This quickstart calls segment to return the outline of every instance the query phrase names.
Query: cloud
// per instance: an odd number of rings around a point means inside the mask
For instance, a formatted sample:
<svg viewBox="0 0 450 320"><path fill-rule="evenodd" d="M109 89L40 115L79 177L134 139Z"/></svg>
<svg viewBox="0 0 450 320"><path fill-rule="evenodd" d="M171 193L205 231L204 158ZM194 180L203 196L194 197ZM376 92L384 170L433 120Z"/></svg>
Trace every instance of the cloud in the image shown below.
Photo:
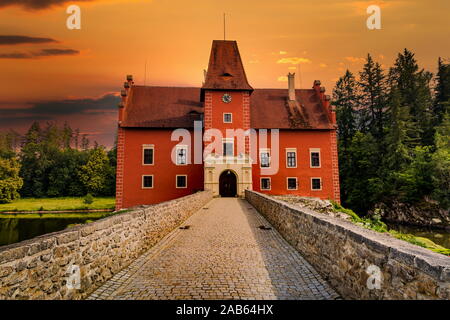
<svg viewBox="0 0 450 320"><path fill-rule="evenodd" d="M50 38L34 37L27 36L13 35L0 35L0 45L9 45L26 44L30 44L51 43L56 43L59 42L55 40Z"/></svg>
<svg viewBox="0 0 450 320"><path fill-rule="evenodd" d="M366 61L365 58L356 57L348 56L350 57L345 57L345 59L353 63L364 63Z"/></svg>
<svg viewBox="0 0 450 320"><path fill-rule="evenodd" d="M70 0L1 0L0 4L0 8L12 6L17 6L30 10L40 10L48 8L55 6L60 6L66 4L64 3L72 2L74 2ZM95 0L77 0L77 2L88 2L93 1Z"/></svg>
<svg viewBox="0 0 450 320"><path fill-rule="evenodd" d="M43 49L37 52L30 52L26 53L22 52L4 53L0 53L0 59L32 59L42 57L58 56L73 55L77 55L80 53L78 50L68 49Z"/></svg>
<svg viewBox="0 0 450 320"><path fill-rule="evenodd" d="M37 56L51 56L70 55L76 55L80 53L78 50L68 49L44 49L34 55Z"/></svg>
<svg viewBox="0 0 450 320"><path fill-rule="evenodd" d="M319 66L319 67L324 68L328 67L326 66L328 65L324 63L320 63Z"/></svg>
<svg viewBox="0 0 450 320"><path fill-rule="evenodd" d="M29 54L25 53L13 52L15 53L0 53L0 59L28 59L32 57Z"/></svg>
<svg viewBox="0 0 450 320"><path fill-rule="evenodd" d="M115 111L120 100L120 97L113 93L109 93L99 98L70 99L36 102L31 102L27 104L32 107L10 108L0 108L0 118L9 118L11 120L22 118L33 119L52 119L56 116L78 114L85 114Z"/></svg>
<svg viewBox="0 0 450 320"><path fill-rule="evenodd" d="M279 51L279 54L281 55L285 55L288 53L285 51Z"/></svg>
<svg viewBox="0 0 450 320"><path fill-rule="evenodd" d="M277 61L278 64L297 64L306 63L310 63L312 62L311 60L307 58L295 57L291 57L289 58L283 58Z"/></svg>

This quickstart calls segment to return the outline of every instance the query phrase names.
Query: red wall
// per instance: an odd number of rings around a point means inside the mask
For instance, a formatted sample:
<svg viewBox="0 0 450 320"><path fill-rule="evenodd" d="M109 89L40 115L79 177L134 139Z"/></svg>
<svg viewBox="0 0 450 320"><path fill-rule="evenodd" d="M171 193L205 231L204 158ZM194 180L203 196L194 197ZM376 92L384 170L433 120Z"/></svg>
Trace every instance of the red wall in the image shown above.
<svg viewBox="0 0 450 320"><path fill-rule="evenodd" d="M305 196L316 197L324 199L335 199L333 188L333 182L332 159L331 154L332 150L331 145L331 131L298 131L280 130L280 135L279 144L280 148L279 155L279 170L277 175L261 175L259 160L258 164L254 164L252 168L253 180L253 190L263 193L276 195L287 194L293 194ZM297 148L297 168L286 168L286 152L285 148ZM310 148L320 148L321 168L310 168ZM271 177L271 190L260 190L260 177ZM298 185L298 190L287 190L287 177L297 177ZM322 178L322 190L311 190L311 178L316 177ZM267 146L269 149L271 145L269 130L268 133Z"/></svg>
<svg viewBox="0 0 450 320"><path fill-rule="evenodd" d="M124 135L123 186L121 208L125 208L142 204L152 204L170 200L187 195L199 190L203 190L203 164L197 164L178 166L172 163L171 156L172 148L180 142L175 141L171 141L172 129L128 129L124 128ZM142 146L145 144L152 144L155 146L154 153L154 165L142 165ZM142 189L142 175L147 174L154 174L154 185L153 189ZM181 189L176 189L176 174L187 174L187 188ZM193 147L193 134L191 131L192 145ZM193 154L191 154L191 162L193 162Z"/></svg>

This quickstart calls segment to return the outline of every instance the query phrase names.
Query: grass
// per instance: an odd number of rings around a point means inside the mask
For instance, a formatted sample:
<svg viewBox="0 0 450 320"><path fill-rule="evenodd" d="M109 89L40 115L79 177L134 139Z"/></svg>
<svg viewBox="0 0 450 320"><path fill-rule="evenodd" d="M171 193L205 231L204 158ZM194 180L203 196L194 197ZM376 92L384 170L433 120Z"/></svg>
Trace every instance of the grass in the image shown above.
<svg viewBox="0 0 450 320"><path fill-rule="evenodd" d="M63 197L59 198L25 198L13 201L12 203L0 204L0 212L13 211L51 211L74 210L110 209L114 209L115 203L115 197L102 197L94 198L94 202L91 204L85 204L83 201L83 197Z"/></svg>
<svg viewBox="0 0 450 320"><path fill-rule="evenodd" d="M368 229L374 230L382 233L387 232L391 235L396 238L425 248L438 253L448 256L450 256L450 249L439 245L427 238L415 236L411 234L407 234L392 230L388 230L387 225L380 220L380 217L368 218L362 218L358 216L355 212L350 209L346 209L339 204L333 201L331 201L335 210L346 214L350 216L353 223L360 225Z"/></svg>

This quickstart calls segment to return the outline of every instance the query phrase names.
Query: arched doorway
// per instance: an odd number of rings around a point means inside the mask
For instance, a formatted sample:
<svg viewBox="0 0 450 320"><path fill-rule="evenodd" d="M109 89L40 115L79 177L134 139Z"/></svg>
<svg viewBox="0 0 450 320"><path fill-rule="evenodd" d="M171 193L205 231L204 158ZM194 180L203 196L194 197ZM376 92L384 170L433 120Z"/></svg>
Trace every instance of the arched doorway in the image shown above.
<svg viewBox="0 0 450 320"><path fill-rule="evenodd" d="M219 178L219 192L222 197L235 197L237 193L237 178L234 172L230 170L224 170L226 171L222 172Z"/></svg>

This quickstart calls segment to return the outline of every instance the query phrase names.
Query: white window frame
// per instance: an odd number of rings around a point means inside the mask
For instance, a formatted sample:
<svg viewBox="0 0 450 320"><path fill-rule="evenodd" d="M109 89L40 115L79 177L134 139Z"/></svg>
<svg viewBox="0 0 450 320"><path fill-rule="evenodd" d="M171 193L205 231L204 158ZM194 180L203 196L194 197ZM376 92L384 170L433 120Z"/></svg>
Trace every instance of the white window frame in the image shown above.
<svg viewBox="0 0 450 320"><path fill-rule="evenodd" d="M298 162L297 154L298 156L297 152L297 149L295 148L287 148L285 149L286 161L286 168L297 168L297 160ZM295 153L295 166L289 166L288 163L288 153L289 153L291 152Z"/></svg>
<svg viewBox="0 0 450 320"><path fill-rule="evenodd" d="M234 157L234 138L223 138L222 141L222 156L227 157ZM224 154L225 150L224 144L226 143L228 143L232 144L232 155L226 155Z"/></svg>
<svg viewBox="0 0 450 320"><path fill-rule="evenodd" d="M260 168L264 169L265 168L270 168L271 166L271 152L270 148L260 148L259 151L259 160ZM261 157L263 153L268 153L269 165L268 167L263 167L262 164L262 157Z"/></svg>
<svg viewBox="0 0 450 320"><path fill-rule="evenodd" d="M323 187L322 178L320 177L312 177L310 181L312 182L310 182L311 184L311 190L314 191L321 191ZM313 179L319 179L320 181L320 189L314 189L313 186Z"/></svg>
<svg viewBox="0 0 450 320"><path fill-rule="evenodd" d="M298 190L298 177L287 177L286 180L286 189L289 190ZM296 183L295 189L293 189L289 188L289 179L295 179Z"/></svg>
<svg viewBox="0 0 450 320"><path fill-rule="evenodd" d="M177 189L186 189L188 185L188 178L186 174L182 174L180 175L176 175L176 178L175 185ZM179 176L183 176L185 177L186 185L184 187L180 187L177 185L178 181L178 177L181 177Z"/></svg>
<svg viewBox="0 0 450 320"><path fill-rule="evenodd" d="M188 165L189 161L189 150L187 145L177 145L175 150L176 154L176 165L179 166L184 166ZM181 149L185 149L186 151L186 163L183 164L179 163L178 162L178 151Z"/></svg>
<svg viewBox="0 0 450 320"><path fill-rule="evenodd" d="M142 145L142 165L147 166L153 166L155 162L155 148L153 144L146 144ZM152 149L153 151L152 163L151 164L147 164L144 162L145 158L145 150L148 149Z"/></svg>
<svg viewBox="0 0 450 320"><path fill-rule="evenodd" d="M223 115L223 123L233 123L233 114L228 112L224 112ZM230 117L231 121L225 121L225 115L230 115Z"/></svg>
<svg viewBox="0 0 450 320"><path fill-rule="evenodd" d="M269 177L260 177L260 190L269 191L271 190L272 183L271 182L271 178ZM262 180L264 179L268 179L269 181L269 186L271 186L267 189L263 189L262 186L263 186L262 184Z"/></svg>
<svg viewBox="0 0 450 320"><path fill-rule="evenodd" d="M154 187L155 182L154 179L154 175L144 174L143 176L142 174L141 181L141 185L142 189L153 189ZM152 178L152 186L150 187L144 187L144 177L148 177L151 176Z"/></svg>
<svg viewBox="0 0 450 320"><path fill-rule="evenodd" d="M309 152L310 168L321 168L322 161L321 158L321 149L319 148L311 148L310 147ZM313 166L312 163L312 153L318 153L319 155L319 166Z"/></svg>

